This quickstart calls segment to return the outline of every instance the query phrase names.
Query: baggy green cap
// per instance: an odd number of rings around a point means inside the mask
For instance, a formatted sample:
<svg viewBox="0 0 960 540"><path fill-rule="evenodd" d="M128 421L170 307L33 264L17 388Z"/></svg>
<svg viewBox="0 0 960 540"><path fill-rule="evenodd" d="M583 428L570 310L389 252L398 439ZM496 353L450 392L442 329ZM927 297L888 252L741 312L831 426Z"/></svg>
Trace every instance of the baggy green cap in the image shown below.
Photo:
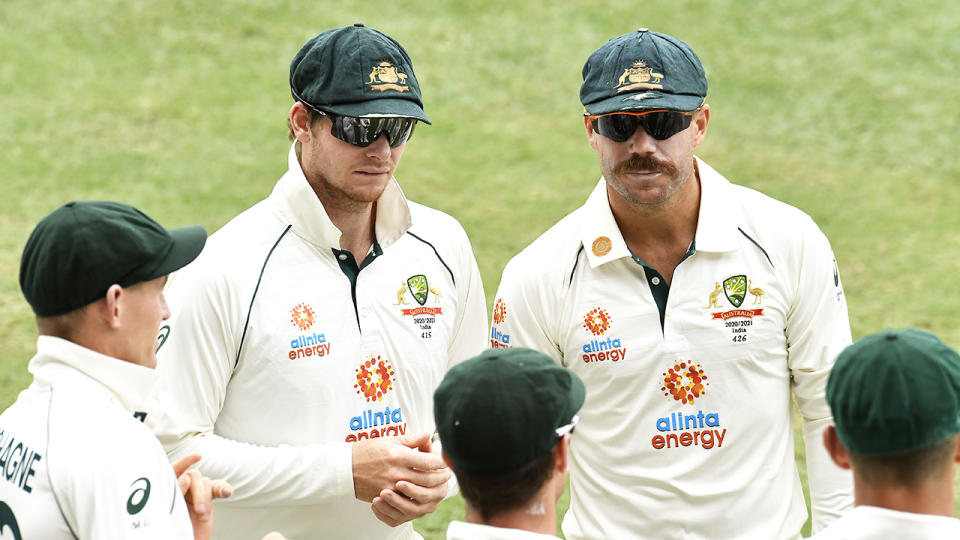
<svg viewBox="0 0 960 540"><path fill-rule="evenodd" d="M379 31L359 24L325 31L306 42L292 60L290 67L290 84L292 97L316 109L346 116L393 116L415 118L428 124L432 123L425 114L419 85L413 70L412 61L403 47L395 40Z"/></svg>
<svg viewBox="0 0 960 540"><path fill-rule="evenodd" d="M556 364L548 355L526 348L502 348L488 350L453 367L447 374L434 393L434 416L443 450L457 470L472 473L502 474L519 469L550 452L560 439L556 429L570 424L584 402L585 390L583 382L571 371Z"/></svg>
<svg viewBox="0 0 960 540"><path fill-rule="evenodd" d="M200 226L166 229L134 207L122 203L105 201L68 202L42 219L35 228L28 239L22 255L19 279L22 292L37 316L51 317L64 314L84 306L104 296L114 283L125 287L164 276L186 265L198 256L206 242L206 230Z"/></svg>
<svg viewBox="0 0 960 540"><path fill-rule="evenodd" d="M674 37L642 28L636 31L613 38L591 54L583 68L583 83L580 90L580 98L587 115L596 115L624 111L662 109L682 111L693 111L701 106L705 98L708 86L704 70L698 57L686 43Z"/></svg>
<svg viewBox="0 0 960 540"><path fill-rule="evenodd" d="M826 389L826 398L832 410L836 431L841 443L851 452L864 455L890 455L915 451L934 446L960 431L960 355L931 333L916 328L899 331L888 330L864 337L841 352L831 372Z"/></svg>

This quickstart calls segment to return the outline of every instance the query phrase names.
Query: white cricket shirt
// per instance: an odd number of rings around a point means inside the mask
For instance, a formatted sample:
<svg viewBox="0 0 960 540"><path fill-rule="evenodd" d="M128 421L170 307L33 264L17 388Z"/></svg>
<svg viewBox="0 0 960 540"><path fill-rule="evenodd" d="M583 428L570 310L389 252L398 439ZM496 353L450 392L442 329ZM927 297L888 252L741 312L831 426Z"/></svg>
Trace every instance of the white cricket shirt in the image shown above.
<svg viewBox="0 0 960 540"><path fill-rule="evenodd" d="M497 527L483 524L463 522L461 521L451 521L447 530L447 540L549 540L559 538L552 535L547 535L519 529Z"/></svg>
<svg viewBox="0 0 960 540"><path fill-rule="evenodd" d="M571 444L571 505L562 525L567 539L600 538L716 539L721 538L789 538L797 536L807 516L794 456L790 396L796 399L803 418L815 527L852 505L852 479L832 464L821 444L821 431L831 420L824 393L829 370L837 354L851 341L845 300L830 245L808 215L753 190L731 184L702 161L698 161L702 192L695 242L675 270L670 288L655 270L648 268L628 250L609 206L603 178L584 205L563 219L507 264L497 296L490 336L491 346L521 346L539 349L576 372L586 384L587 394Z"/></svg>
<svg viewBox="0 0 960 540"><path fill-rule="evenodd" d="M142 422L145 400L156 380L155 370L103 355L57 337L39 336L37 350L28 367L35 380L0 417L0 528L5 538L74 539L193 539L192 525L174 473L159 442Z"/></svg>
<svg viewBox="0 0 960 540"><path fill-rule="evenodd" d="M960 538L960 520L953 517L903 512L879 507L862 505L854 508L811 538L818 540L880 540L903 539L945 539Z"/></svg>
<svg viewBox="0 0 960 540"><path fill-rule="evenodd" d="M417 538L410 523L392 529L376 519L368 504L354 499L350 443L364 439L434 431L431 394L451 365L479 353L484 348L487 323L481 277L465 231L453 217L406 200L394 179L377 202L376 245L359 269L339 246L340 235L306 180L291 147L288 172L281 177L270 196L236 217L210 237L200 257L171 278L165 295L172 312L168 331L162 330L158 369L161 374L158 405L167 415L154 429L173 457L197 451L205 456L198 468L207 476L227 479L235 489L231 499L216 504L215 538L258 538L272 529L294 538Z"/></svg>

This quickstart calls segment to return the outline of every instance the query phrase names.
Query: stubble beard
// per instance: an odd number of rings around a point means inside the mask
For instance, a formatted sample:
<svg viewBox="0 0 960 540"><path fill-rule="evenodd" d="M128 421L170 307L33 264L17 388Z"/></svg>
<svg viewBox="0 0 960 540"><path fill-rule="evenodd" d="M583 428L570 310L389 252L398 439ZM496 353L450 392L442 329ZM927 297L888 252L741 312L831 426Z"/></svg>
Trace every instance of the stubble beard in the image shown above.
<svg viewBox="0 0 960 540"><path fill-rule="evenodd" d="M657 159L651 156L634 154L611 167L609 162L604 162L602 169L605 178L611 179L616 182L613 186L623 199L635 206L642 207L658 207L669 201L683 186L692 174L692 163L689 169L682 170L673 162ZM670 178L669 182L661 190L657 197L653 199L641 199L631 195L629 182L624 180L625 175L635 172L658 172Z"/></svg>

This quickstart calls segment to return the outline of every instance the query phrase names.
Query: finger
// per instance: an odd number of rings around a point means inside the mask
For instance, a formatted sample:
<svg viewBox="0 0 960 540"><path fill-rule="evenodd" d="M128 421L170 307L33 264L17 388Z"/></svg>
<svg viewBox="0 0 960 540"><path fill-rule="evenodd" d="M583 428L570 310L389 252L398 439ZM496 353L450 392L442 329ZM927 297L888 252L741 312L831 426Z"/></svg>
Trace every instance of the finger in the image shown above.
<svg viewBox="0 0 960 540"><path fill-rule="evenodd" d="M191 454L186 456L185 456L172 463L173 468L176 476L179 477L191 467L191 466L200 461L202 456L199 454Z"/></svg>
<svg viewBox="0 0 960 540"><path fill-rule="evenodd" d="M177 481L182 494L185 498L190 490L191 480L190 475L186 474L182 474L178 476Z"/></svg>
<svg viewBox="0 0 960 540"><path fill-rule="evenodd" d="M451 472L448 467L443 469L429 470L411 470L405 474L403 480L406 480L413 484L427 488L432 488L446 485L451 476Z"/></svg>
<svg viewBox="0 0 960 540"><path fill-rule="evenodd" d="M405 481L397 482L395 491L400 494L421 504L438 503L447 495L447 485L445 482L437 486L428 488Z"/></svg>
<svg viewBox="0 0 960 540"><path fill-rule="evenodd" d="M212 498L226 498L230 497L233 493L233 488L227 481L222 479L219 479L212 482Z"/></svg>
<svg viewBox="0 0 960 540"><path fill-rule="evenodd" d="M403 517L405 521L417 518L433 511L436 507L436 502L423 504L399 494L392 490L383 490L379 496L396 512L397 510Z"/></svg>
<svg viewBox="0 0 960 540"><path fill-rule="evenodd" d="M395 527L406 521L403 517L402 513L388 504L380 497L374 497L371 508L376 518L391 527Z"/></svg>
<svg viewBox="0 0 960 540"><path fill-rule="evenodd" d="M430 440L431 434L426 432L421 433L406 435L399 438L400 443L410 448L419 450L422 452L430 452Z"/></svg>
<svg viewBox="0 0 960 540"><path fill-rule="evenodd" d="M192 470L187 473L191 475L192 481L191 487L192 503L193 512L198 516L201 521L207 521L211 518L212 512L212 497L211 482L209 478L202 476L197 470Z"/></svg>
<svg viewBox="0 0 960 540"><path fill-rule="evenodd" d="M446 469L446 465L441 456L433 453L419 452L407 452L402 461L402 464L409 468L416 469L422 471L426 471Z"/></svg>

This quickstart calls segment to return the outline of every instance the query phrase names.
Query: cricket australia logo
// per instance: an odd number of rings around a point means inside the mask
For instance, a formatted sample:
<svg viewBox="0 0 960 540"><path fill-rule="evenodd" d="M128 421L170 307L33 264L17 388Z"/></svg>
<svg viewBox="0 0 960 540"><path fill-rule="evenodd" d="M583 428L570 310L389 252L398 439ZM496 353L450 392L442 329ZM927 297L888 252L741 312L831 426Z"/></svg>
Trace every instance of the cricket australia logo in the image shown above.
<svg viewBox="0 0 960 540"><path fill-rule="evenodd" d="M366 84L371 85L371 89L382 92L388 90L394 90L400 92L408 92L409 88L406 84L407 76L391 63L386 61L382 61L373 67L369 75L369 80Z"/></svg>
<svg viewBox="0 0 960 540"><path fill-rule="evenodd" d="M663 85L658 83L664 78L664 75L654 72L643 60L636 60L630 67L626 68L618 80L618 84L613 88L616 88L618 93L640 88L651 89L662 89Z"/></svg>
<svg viewBox="0 0 960 540"><path fill-rule="evenodd" d="M720 282L716 282L714 290L708 295L708 305L702 309L708 310L717 309L721 311L711 311L711 320L723 320L725 327L731 330L733 343L747 342L747 328L753 325L752 318L763 316L763 308L742 309L748 293L753 297L752 305L762 305L762 298L766 293L762 288L753 286L752 281L744 274L738 274L729 277ZM720 305L721 293L734 309L724 311Z"/></svg>
<svg viewBox="0 0 960 540"><path fill-rule="evenodd" d="M426 303L427 297L429 292L427 279L425 275L420 274L409 277L406 281L406 284L411 294L418 304L422 306Z"/></svg>

